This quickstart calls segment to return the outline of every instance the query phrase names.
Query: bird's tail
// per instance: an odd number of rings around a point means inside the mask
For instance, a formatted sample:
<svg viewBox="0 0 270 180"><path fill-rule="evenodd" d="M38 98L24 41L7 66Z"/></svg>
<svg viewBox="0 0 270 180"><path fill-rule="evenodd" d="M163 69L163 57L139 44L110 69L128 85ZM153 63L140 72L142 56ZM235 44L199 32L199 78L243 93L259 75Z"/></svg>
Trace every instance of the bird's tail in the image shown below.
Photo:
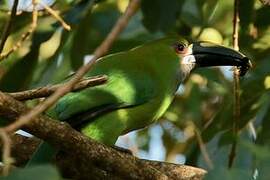
<svg viewBox="0 0 270 180"><path fill-rule="evenodd" d="M36 151L26 165L27 167L35 165L46 164L50 163L52 160L52 159L56 154L57 150L49 144L46 142L42 142L39 146Z"/></svg>
<svg viewBox="0 0 270 180"><path fill-rule="evenodd" d="M33 155L26 165L27 166L38 165L43 164L47 164L51 162L53 157L56 155L57 151L56 149L46 142L43 141L39 146L36 151L35 151ZM51 107L46 113L48 116L53 118L57 119L57 117L54 110L54 107Z"/></svg>

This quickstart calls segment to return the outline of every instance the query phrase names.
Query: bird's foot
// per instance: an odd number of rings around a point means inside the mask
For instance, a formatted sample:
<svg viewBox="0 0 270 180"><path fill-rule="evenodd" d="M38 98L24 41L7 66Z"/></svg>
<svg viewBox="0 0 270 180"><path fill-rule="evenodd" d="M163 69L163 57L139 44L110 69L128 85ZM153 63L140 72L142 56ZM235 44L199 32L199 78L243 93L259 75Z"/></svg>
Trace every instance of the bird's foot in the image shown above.
<svg viewBox="0 0 270 180"><path fill-rule="evenodd" d="M130 155L133 155L132 151L128 149L122 147L116 146L115 145L111 147L118 151L124 153L126 153Z"/></svg>

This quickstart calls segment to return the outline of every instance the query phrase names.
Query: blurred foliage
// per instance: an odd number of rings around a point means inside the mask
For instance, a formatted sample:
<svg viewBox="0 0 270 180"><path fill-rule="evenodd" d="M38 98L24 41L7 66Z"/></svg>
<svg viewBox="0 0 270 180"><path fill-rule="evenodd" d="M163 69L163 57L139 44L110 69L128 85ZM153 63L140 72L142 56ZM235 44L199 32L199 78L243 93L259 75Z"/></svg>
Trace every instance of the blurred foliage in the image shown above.
<svg viewBox="0 0 270 180"><path fill-rule="evenodd" d="M23 168L25 169L14 169L11 174L5 177L0 177L1 180L15 180L13 179L20 180L26 180L24 179L31 180L35 180L38 176L38 179L43 180L60 180L61 178L60 174L58 173L56 168L50 165L38 165L38 166Z"/></svg>
<svg viewBox="0 0 270 180"><path fill-rule="evenodd" d="M270 166L270 131L270 96L269 92L270 84L270 6L264 6L257 0L240 0L240 50L251 59L254 67L245 77L241 78L241 133L238 142L236 161L232 169L227 170L228 156L233 138L232 134L233 108L233 98L232 72L225 68L198 69L194 72L186 83L180 87L173 103L159 123L154 125L150 128L141 130L131 136L126 136L131 140L126 143L141 157L152 157L153 148L158 149L162 160L179 163L185 163L204 168L209 168L200 151L195 133L195 128L201 133L206 148L214 165L214 170L210 171L206 179L214 179L221 176L227 179L247 179L255 176L259 179L268 179ZM44 11L39 11L38 27L34 34L16 51L0 64L0 89L4 91L18 91L46 85L59 82L81 66L87 58L107 35L117 19L123 12L129 0L64 0L53 3L52 8L57 9L65 20L72 28L71 32L66 32L55 19ZM109 53L127 50L148 41L171 34L179 34L191 41L206 40L231 46L232 38L233 0L226 1L218 0L172 0L168 1L160 0L143 0L141 9L131 20L128 26L114 44ZM23 11L14 19L11 32L4 48L4 52L11 48L23 32L29 28L31 21L31 11L27 12ZM0 1L0 34L2 34L4 25L9 16L7 12L10 7L5 1ZM257 138L252 136L248 127L250 121L254 122ZM152 132L156 133L156 127L160 136L154 136ZM23 173L33 173L30 169ZM159 143L154 142L158 137Z"/></svg>

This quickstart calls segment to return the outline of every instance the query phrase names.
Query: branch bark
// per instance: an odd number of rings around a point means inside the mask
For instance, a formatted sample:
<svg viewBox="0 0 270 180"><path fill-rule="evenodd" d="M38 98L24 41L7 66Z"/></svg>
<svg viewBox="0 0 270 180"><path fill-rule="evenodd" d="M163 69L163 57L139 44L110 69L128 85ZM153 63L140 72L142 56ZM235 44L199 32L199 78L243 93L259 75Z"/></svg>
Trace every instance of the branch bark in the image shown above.
<svg viewBox="0 0 270 180"><path fill-rule="evenodd" d="M6 25L5 25L3 33L1 38L0 47L0 54L1 54L4 47L6 41L10 33L13 20L15 18L17 10L18 2L20 0L14 0L12 8L10 17Z"/></svg>
<svg viewBox="0 0 270 180"><path fill-rule="evenodd" d="M64 84L58 84L56 85L48 86L30 90L24 91L19 92L9 93L8 94L17 100L22 101L29 100L37 98L47 97L54 93L57 89L58 88ZM102 76L98 76L94 77L86 78L82 80L81 80L73 87L72 92L75 92L84 89L88 87L91 87L99 85L106 83L107 79L107 76L103 75Z"/></svg>
<svg viewBox="0 0 270 180"><path fill-rule="evenodd" d="M170 179L185 180L193 180L202 179L206 172L205 170L191 166L181 165L170 163L140 159L140 161L148 166L151 166L168 176ZM40 143L42 143L40 139L34 137L28 138L30 137L25 137L18 134L14 134L11 138L12 142L12 146L11 151L12 155L16 161L15 161L14 165L16 166L23 167L31 157ZM67 176L65 177L70 177L70 176L79 178L86 177L90 177L91 173L89 170L89 165L84 165L86 164L80 165L83 169L79 168L74 162L78 162L75 156L70 153L59 152L57 156L55 162L58 167L63 171L61 172ZM0 143L0 149L2 149L3 144ZM117 178L116 174L115 176L109 176L111 177Z"/></svg>
<svg viewBox="0 0 270 180"><path fill-rule="evenodd" d="M67 162L69 161L67 157L76 158L69 162L74 164L74 166L63 166L66 171L65 167L69 168L68 172L72 172L75 177L77 176L90 175L98 179L102 178L125 179L176 179L171 177L171 173L163 172L162 169L157 168L157 164L151 165L145 163L145 160L141 160L126 153L121 153L104 145L92 140L71 128L68 124L54 120L46 116L39 116L25 126L24 129L34 135L46 141L55 147L61 150L60 157ZM29 110L24 104L1 92L0 93L0 116L12 120L16 119L21 114ZM197 173L193 173L201 177L205 174L205 170L196 169ZM180 170L174 164L170 169L175 173ZM72 167L75 169L70 169Z"/></svg>

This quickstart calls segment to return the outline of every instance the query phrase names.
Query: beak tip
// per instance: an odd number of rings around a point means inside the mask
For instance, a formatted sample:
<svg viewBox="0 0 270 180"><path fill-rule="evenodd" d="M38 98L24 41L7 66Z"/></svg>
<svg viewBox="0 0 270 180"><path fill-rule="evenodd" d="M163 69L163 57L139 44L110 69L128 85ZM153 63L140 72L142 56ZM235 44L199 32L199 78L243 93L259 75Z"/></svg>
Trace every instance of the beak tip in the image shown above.
<svg viewBox="0 0 270 180"><path fill-rule="evenodd" d="M254 67L253 66L249 58L245 57L241 60L243 60L243 64L240 66L239 67L240 72L240 76L244 76L250 68Z"/></svg>
<svg viewBox="0 0 270 180"><path fill-rule="evenodd" d="M193 55L196 57L196 63L197 67L201 67L220 66L235 66L239 70L239 74L240 76L244 76L247 72L253 66L249 58L244 55L241 53L233 49L207 42L199 42L197 43L193 43L192 50Z"/></svg>

